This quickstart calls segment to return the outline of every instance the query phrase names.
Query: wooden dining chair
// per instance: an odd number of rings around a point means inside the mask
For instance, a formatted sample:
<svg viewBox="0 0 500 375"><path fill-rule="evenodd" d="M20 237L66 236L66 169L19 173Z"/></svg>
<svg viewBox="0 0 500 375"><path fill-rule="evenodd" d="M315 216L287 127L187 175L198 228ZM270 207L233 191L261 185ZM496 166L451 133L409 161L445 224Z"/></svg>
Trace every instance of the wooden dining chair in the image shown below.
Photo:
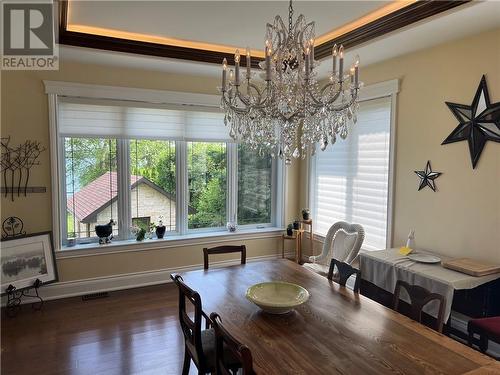
<svg viewBox="0 0 500 375"><path fill-rule="evenodd" d="M241 252L241 264L246 264L246 246L244 245L239 246L231 245L227 245L225 246L221 246L210 248L203 248L204 262L204 269L208 271L209 265L209 255L216 254L223 254L230 253Z"/></svg>
<svg viewBox="0 0 500 375"><path fill-rule="evenodd" d="M500 315L495 317L491 317L472 319L468 322L468 342L471 347L476 341L474 337L475 334L479 335L479 340L478 345L480 350L484 353L486 353L488 349L488 344L490 340L496 343L500 344Z"/></svg>
<svg viewBox="0 0 500 375"><path fill-rule="evenodd" d="M414 320L420 323L422 322L422 311L425 305L434 300L439 301L439 309L434 329L441 333L443 328L444 310L446 302L445 297L437 293L433 293L422 287L417 285L412 285L399 279L396 284L394 295L393 306L394 310L398 312L401 288L404 288L407 292L410 298L410 308L409 317Z"/></svg>
<svg viewBox="0 0 500 375"><path fill-rule="evenodd" d="M215 373L215 332L213 328L202 330L202 304L200 295L195 291L187 286L180 275L176 275L173 279L179 290L179 319L185 342L185 350L182 374L188 375L191 361L192 359L198 369L198 374ZM186 300L190 302L194 308L194 321L187 312L186 304ZM229 352L233 365L237 367L237 360Z"/></svg>
<svg viewBox="0 0 500 375"><path fill-rule="evenodd" d="M355 282L353 290L356 293L358 293L360 288L361 271L344 262L341 262L335 259L331 260L327 279L337 281L341 286L345 286L347 281L351 276L351 275L355 274ZM334 269L336 265L338 272L338 277L334 279Z"/></svg>
<svg viewBox="0 0 500 375"><path fill-rule="evenodd" d="M227 353L231 353L233 357L238 359L239 366L242 370L241 375L255 375L253 368L253 361L251 351L247 346L242 344L231 335L222 324L222 320L218 314L214 312L210 314L210 318L213 324L215 330L216 344L216 373L222 375L235 375L239 369L235 369L233 364L225 357Z"/></svg>

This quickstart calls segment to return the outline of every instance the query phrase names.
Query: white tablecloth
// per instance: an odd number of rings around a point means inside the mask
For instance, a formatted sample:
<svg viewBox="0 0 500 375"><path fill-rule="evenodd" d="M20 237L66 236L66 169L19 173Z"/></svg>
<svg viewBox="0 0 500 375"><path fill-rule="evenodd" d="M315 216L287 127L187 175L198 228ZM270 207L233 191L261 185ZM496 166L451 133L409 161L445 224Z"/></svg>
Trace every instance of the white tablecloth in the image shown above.
<svg viewBox="0 0 500 375"><path fill-rule="evenodd" d="M440 263L434 264L419 263L411 260L407 257L399 254L399 248L395 248L378 251L366 252L360 253L360 267L362 278L393 294L397 280L402 280L412 284L419 285L433 292L443 295L446 299L445 313L444 317L446 322L450 316L454 290L465 289L471 289L500 277L500 273L479 277L472 276L442 267ZM424 309L424 311L437 318L438 306L437 302L431 302ZM403 290L400 295L402 299L409 302L409 298ZM438 255L444 262L450 258ZM424 251L418 251L420 254Z"/></svg>

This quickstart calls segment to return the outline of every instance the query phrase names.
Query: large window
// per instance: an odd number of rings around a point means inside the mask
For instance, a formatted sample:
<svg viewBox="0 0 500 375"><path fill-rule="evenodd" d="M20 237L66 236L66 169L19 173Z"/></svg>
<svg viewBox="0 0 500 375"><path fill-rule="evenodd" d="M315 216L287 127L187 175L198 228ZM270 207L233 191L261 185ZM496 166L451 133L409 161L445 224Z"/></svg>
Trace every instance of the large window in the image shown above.
<svg viewBox="0 0 500 375"><path fill-rule="evenodd" d="M391 98L387 97L361 102L358 114L358 123L350 127L350 133L346 140L337 139L336 143L328 146L326 150L317 152L312 162L311 175L312 204L315 227L318 234L325 235L329 228L337 221L344 221L361 224L365 230L365 239L362 247L367 250L386 249L388 232L388 210L389 188L391 124Z"/></svg>
<svg viewBox="0 0 500 375"><path fill-rule="evenodd" d="M65 245L74 237L78 243L97 242L94 226L114 221L113 234L116 240L130 239L132 226L150 230L161 220L171 234L184 235L192 231L226 231L226 222L237 222L239 227L256 227L276 225L275 200L276 182L276 162L267 155L259 155L254 151L233 143L223 122L223 115L215 110L191 108L187 110L161 105L122 101L60 97L58 103L58 138L60 154L58 160L61 173L60 187L61 213L65 217L60 222L61 243Z"/></svg>

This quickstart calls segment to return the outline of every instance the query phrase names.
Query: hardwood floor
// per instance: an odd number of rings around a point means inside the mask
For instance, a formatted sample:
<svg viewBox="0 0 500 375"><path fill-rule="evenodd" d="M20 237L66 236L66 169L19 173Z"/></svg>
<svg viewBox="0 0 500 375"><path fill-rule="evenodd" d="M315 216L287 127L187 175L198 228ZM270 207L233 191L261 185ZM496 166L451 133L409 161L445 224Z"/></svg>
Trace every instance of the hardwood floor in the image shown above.
<svg viewBox="0 0 500 375"><path fill-rule="evenodd" d="M1 375L89 374L94 375L162 374L171 375L181 374L183 355L183 339L177 317L177 289L173 283L162 285L123 291L111 292L109 297L85 302L78 297L46 302L41 311L32 311L31 305L24 305L16 318L8 318L2 311L1 330ZM192 363L190 374L196 374L196 367ZM499 370L496 366L491 373Z"/></svg>
<svg viewBox="0 0 500 375"><path fill-rule="evenodd" d="M111 292L109 297L85 302L78 297L46 302L41 311L32 311L30 305L24 305L16 318L8 318L2 311L1 332L1 375L34 374L38 375L51 374L108 374L181 374L183 355L183 339L178 322L177 309L177 290L174 283L157 286L123 291ZM195 367L192 363L190 374L194 374Z"/></svg>

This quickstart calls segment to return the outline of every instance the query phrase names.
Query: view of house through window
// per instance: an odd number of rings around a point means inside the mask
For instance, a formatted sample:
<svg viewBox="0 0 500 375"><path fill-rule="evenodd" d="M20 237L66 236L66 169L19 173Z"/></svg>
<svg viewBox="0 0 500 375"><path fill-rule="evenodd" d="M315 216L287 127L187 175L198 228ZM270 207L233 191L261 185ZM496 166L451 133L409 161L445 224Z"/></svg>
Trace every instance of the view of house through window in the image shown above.
<svg viewBox="0 0 500 375"><path fill-rule="evenodd" d="M118 191L117 182L117 149L116 140L93 138L73 138L64 138L64 144L66 179L66 218L67 238L81 239L96 236L94 228L96 224L107 224L112 219L117 222L118 213L117 198ZM112 230L115 236L118 232L118 226L114 225Z"/></svg>
<svg viewBox="0 0 500 375"><path fill-rule="evenodd" d="M130 140L130 155L131 209L132 225L144 228L148 232L151 224L158 224L160 217L167 231L176 231L176 190L175 167L175 142L171 141L151 140Z"/></svg>

